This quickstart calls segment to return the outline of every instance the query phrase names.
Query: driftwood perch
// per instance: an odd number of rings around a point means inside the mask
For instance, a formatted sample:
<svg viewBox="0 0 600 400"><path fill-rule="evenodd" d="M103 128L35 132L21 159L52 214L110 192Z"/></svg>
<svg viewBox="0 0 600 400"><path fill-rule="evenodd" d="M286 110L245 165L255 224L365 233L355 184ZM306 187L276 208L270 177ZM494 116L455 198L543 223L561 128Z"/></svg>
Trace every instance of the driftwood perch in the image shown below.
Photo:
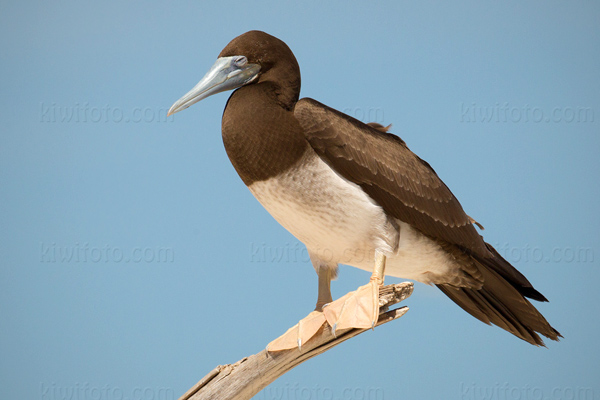
<svg viewBox="0 0 600 400"><path fill-rule="evenodd" d="M231 399L246 400L251 398L276 379L303 362L322 353L339 344L366 331L366 329L352 329L338 330L335 337L331 332L329 325L325 324L316 335L303 345L301 351L296 349L274 352L263 351L240 360L234 364L220 365L215 368L182 396L179 400L205 400L212 399L227 400ZM409 309L405 306L390 311L389 307L411 296L413 289L413 282L404 282L399 284L387 285L380 289L379 300L380 305L378 326L396 319L405 314Z"/></svg>

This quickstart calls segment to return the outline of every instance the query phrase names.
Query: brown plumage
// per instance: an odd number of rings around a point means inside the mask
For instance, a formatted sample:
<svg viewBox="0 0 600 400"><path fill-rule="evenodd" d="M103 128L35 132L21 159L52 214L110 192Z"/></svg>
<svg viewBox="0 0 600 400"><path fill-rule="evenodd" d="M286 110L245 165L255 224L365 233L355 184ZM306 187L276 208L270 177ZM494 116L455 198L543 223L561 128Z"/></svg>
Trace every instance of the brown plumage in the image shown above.
<svg viewBox="0 0 600 400"><path fill-rule="evenodd" d="M444 293L469 313L487 324L492 323L533 344L544 345L536 331L553 340L557 340L560 335L531 304L524 296L540 301L547 301L524 276L498 254L475 230L472 219L464 212L459 202L430 166L409 150L404 141L377 126L372 127L306 97L297 103L295 113L312 148L338 173L357 184L391 215L413 226L426 235L437 240L443 248L455 257L463 257L464 273L474 266L482 284L474 288L456 287L442 283L436 284Z"/></svg>
<svg viewBox="0 0 600 400"><path fill-rule="evenodd" d="M249 81L243 83L230 97L223 115L222 126L223 141L231 162L246 185L257 190L258 184L286 177L288 187L289 181L314 182L301 176L303 163L323 162L349 185L347 190L361 190L382 209L389 223L386 229L399 230L399 222L409 224L418 235L444 254L452 265L459 266L446 275L423 273L443 292L471 315L488 324L495 324L531 344L544 345L538 333L556 341L561 336L526 298L547 301L526 278L484 241L474 227L475 221L466 214L457 199L441 180L430 165L411 152L403 140L388 132L389 128L376 123L366 124L309 98L300 99L300 71L294 55L284 42L263 32L251 31L234 39L220 52L219 58L245 56L249 65L260 65L260 72ZM315 268L335 268L337 261L314 260ZM285 207L285 197L279 198L269 190L269 201L283 202L278 206ZM189 101L183 105L174 104L171 113L190 106ZM318 188L304 187L304 192L309 193ZM335 212L337 205L332 205L330 214ZM322 210L324 204L320 205L312 210ZM291 218L289 224L299 223Z"/></svg>

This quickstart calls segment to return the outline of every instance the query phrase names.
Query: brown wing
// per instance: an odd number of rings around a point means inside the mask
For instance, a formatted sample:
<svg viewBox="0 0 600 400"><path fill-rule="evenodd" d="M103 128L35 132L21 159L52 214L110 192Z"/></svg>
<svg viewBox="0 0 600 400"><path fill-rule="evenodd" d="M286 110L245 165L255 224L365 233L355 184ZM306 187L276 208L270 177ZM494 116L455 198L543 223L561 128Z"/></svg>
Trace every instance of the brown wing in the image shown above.
<svg viewBox="0 0 600 400"><path fill-rule="evenodd" d="M462 262L464 270L470 273L469 266L476 269L475 274L479 277L480 285L471 287L455 287L448 283L436 284L440 289L467 312L486 323L492 323L535 345L544 345L536 331L553 340L562 336L556 331L524 296L543 301L547 301L524 276L498 254L476 231L473 225L475 221L466 214L458 201L429 165L409 150L401 139L387 132L387 128L374 124L370 126L310 99L302 99L296 105L294 113L300 124L309 143L321 158L340 175L359 186L389 214L412 225L423 233L435 239L455 257L464 257L466 252L470 261Z"/></svg>
<svg viewBox="0 0 600 400"><path fill-rule="evenodd" d="M482 238L476 231L470 218L464 211L456 198L428 164L410 151L403 140L392 134L383 132L309 98L303 98L296 104L294 114L302 127L307 140L320 157L341 176L358 185L389 214L411 225L430 237L443 240L461 247L471 253L484 257L491 257Z"/></svg>

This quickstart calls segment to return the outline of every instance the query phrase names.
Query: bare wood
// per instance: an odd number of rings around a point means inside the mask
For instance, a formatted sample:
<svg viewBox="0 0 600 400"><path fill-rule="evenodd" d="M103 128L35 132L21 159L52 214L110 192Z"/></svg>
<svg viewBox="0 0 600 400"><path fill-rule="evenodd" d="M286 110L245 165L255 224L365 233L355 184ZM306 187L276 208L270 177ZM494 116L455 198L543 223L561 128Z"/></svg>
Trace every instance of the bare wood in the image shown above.
<svg viewBox="0 0 600 400"><path fill-rule="evenodd" d="M329 325L325 324L300 350L296 349L274 352L268 352L264 350L256 354L244 358L233 364L221 365L215 368L182 396L179 400L207 400L211 399L228 400L232 399L241 400L246 400L251 398L265 387L282 375L303 362L324 352L341 343L366 331L365 329L352 329L338 330L335 337L331 332ZM388 308L411 296L413 289L413 282L404 282L399 284L388 285L381 288L379 295L380 311L377 326L387 323L400 317L409 310L406 306L391 310Z"/></svg>

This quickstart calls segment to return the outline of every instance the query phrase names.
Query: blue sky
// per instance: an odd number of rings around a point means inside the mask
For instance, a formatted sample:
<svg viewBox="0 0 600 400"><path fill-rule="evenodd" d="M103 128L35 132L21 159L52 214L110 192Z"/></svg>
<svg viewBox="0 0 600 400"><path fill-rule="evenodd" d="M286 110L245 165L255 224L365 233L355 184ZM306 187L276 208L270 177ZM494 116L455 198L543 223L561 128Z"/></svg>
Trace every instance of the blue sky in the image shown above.
<svg viewBox="0 0 600 400"><path fill-rule="evenodd" d="M363 120L387 124L433 166L470 214L485 226L484 236L551 301L538 307L565 338L537 349L496 327L486 326L465 313L436 289L418 283L406 303L411 309L403 318L350 341L294 369L260 394L258 399L400 399L600 399L599 282L600 274L599 152L600 148L600 6L595 2L411 2L327 1L323 2L96 2L4 2L0 7L1 50L0 225L0 399L176 399L216 365L233 362L256 352L315 307L316 276L299 242L276 223L251 195L228 162L220 136L220 119L228 94L218 94L167 120L166 109L200 79L230 39L250 29L261 29L284 40L294 52L302 68L302 94ZM370 274L343 265L332 292L336 298L365 283Z"/></svg>

